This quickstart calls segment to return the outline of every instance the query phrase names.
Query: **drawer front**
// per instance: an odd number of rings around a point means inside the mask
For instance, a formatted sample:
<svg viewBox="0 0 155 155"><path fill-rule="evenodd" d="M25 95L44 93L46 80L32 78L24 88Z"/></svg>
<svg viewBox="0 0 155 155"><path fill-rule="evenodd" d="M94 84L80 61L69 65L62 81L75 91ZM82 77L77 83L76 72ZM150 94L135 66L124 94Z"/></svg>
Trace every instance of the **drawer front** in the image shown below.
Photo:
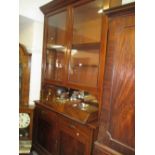
<svg viewBox="0 0 155 155"><path fill-rule="evenodd" d="M44 108L37 107L38 117L44 120L49 121L49 122L54 120L55 122L57 118L57 117L56 113L50 111Z"/></svg>
<svg viewBox="0 0 155 155"><path fill-rule="evenodd" d="M60 117L59 119L60 129L63 129L67 132L73 136L78 138L79 136L79 139L89 140L92 136L93 132L92 134L93 131L88 127L84 125L78 123L69 119Z"/></svg>

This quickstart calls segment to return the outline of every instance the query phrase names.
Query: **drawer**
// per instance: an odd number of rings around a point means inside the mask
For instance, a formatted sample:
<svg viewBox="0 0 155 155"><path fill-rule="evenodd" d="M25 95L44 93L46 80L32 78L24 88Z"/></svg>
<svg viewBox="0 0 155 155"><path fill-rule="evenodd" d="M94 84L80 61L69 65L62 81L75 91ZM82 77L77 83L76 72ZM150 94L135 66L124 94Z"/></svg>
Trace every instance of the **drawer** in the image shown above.
<svg viewBox="0 0 155 155"><path fill-rule="evenodd" d="M37 109L38 117L44 120L49 121L54 121L52 120L56 121L57 117L56 113L50 111L44 108L38 108L37 106Z"/></svg>
<svg viewBox="0 0 155 155"><path fill-rule="evenodd" d="M63 131L63 129L70 134L72 134L72 136L77 137L83 137L86 141L86 139L90 139L90 136L91 138L93 133L92 129L91 129L85 125L78 123L70 119L63 117L59 117L60 130L62 129Z"/></svg>

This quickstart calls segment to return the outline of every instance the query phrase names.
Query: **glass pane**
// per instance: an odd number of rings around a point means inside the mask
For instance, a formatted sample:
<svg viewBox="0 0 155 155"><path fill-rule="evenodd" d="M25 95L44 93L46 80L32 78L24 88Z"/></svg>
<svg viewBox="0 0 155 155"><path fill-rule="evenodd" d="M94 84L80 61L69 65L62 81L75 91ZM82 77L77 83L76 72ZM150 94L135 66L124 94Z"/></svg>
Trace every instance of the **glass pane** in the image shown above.
<svg viewBox="0 0 155 155"><path fill-rule="evenodd" d="M89 50L89 53L87 53L83 50L76 50L78 51L74 54L73 50L72 49L72 54L70 62L70 75L69 77L70 81L79 83L84 85L91 86L96 86L97 82L98 70L98 62L99 56L97 52L99 51L95 50Z"/></svg>
<svg viewBox="0 0 155 155"><path fill-rule="evenodd" d="M71 53L70 57L69 76L69 81L73 82L74 83L79 83L83 85L92 87L96 87L97 83L98 75L99 55L100 49L101 26L101 17L102 17L100 13L98 13L99 9L103 7L102 0L97 0L79 7L74 8L74 14L73 35L73 41Z"/></svg>
<svg viewBox="0 0 155 155"><path fill-rule="evenodd" d="M66 45L66 11L52 16L48 18L47 38L47 44L46 61L46 71L45 78L59 81L62 81L62 76L64 69L64 64Z"/></svg>
<svg viewBox="0 0 155 155"><path fill-rule="evenodd" d="M74 17L73 34L73 44L87 43L91 43L98 42L100 41L101 29L101 14L97 12L102 8L102 6L103 0L97 0L92 2L81 6L74 9Z"/></svg>

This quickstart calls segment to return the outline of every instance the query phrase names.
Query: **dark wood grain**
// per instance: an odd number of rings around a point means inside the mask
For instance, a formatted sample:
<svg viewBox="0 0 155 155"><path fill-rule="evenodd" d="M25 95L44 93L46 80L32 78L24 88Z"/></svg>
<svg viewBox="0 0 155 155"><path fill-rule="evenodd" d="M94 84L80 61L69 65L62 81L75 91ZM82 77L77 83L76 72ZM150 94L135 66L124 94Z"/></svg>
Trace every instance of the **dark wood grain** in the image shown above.
<svg viewBox="0 0 155 155"><path fill-rule="evenodd" d="M98 88L97 92L98 96L97 95L99 102L99 116L101 112L102 103L103 93L103 84L104 80L103 79L105 71L105 65L106 57L107 41L108 25L108 21L107 16L103 15L102 20L102 26L101 41L101 50L99 60L99 73L98 78L99 76L98 81Z"/></svg>
<svg viewBox="0 0 155 155"><path fill-rule="evenodd" d="M36 150L39 154L44 155L53 155L51 154L58 155L91 155L91 152L93 148L93 142L97 137L97 133L98 129L97 124L91 123L93 124L90 123L86 125L82 124L63 116L62 113L57 113L55 109L54 108L55 111L47 106L44 105L46 104L37 103L35 108L34 119L33 137L32 150Z"/></svg>
<svg viewBox="0 0 155 155"><path fill-rule="evenodd" d="M60 150L60 155L70 155L68 154L73 155L85 155L85 145L82 143L78 141L71 136L69 134L62 131L60 133L60 147L61 145Z"/></svg>
<svg viewBox="0 0 155 155"><path fill-rule="evenodd" d="M74 32L75 24L80 25L81 19L76 21L78 14L76 11L81 7L90 2L96 2L93 0L78 0L80 1L72 0L56 0L58 1L53 1L42 7L41 9L45 16L43 45L42 78L42 90L44 89L44 85L51 86L58 86L86 91L96 96L99 102L100 120L100 126L98 138L94 145L95 147L94 153L97 155L101 154L104 155L134 155L134 3L104 11L102 18L102 28L100 33L100 22L86 24L89 30L90 27L94 28L95 27L97 31L88 31L86 36L83 36ZM38 150L39 153L44 155L55 154L59 154L88 155L92 154L93 147L92 143L97 135L98 131L90 125L85 124L83 125L73 118L73 116L79 118L83 115L70 109L69 113L65 113L64 106L51 102L47 104L41 101L36 106L52 114L47 114L47 116L41 116L40 112L35 118L36 134L39 130L39 135L35 135L36 141L39 139L40 144L37 144L38 142L33 142L33 147ZM56 70L52 73L47 60L51 60L50 56L46 54L47 50L47 43L53 43L50 39L51 34L55 31L54 27L49 28L48 20L49 18L62 12L67 11L66 18L66 34L63 30L59 30L58 35L61 35L57 43L62 43L62 36L65 36L64 42L66 49L64 54L62 58L65 66L61 72L61 77L57 75L57 78L50 78L55 76ZM74 61L83 61L84 66L81 72L80 70L77 75L81 77L77 80L76 74L71 78L69 78L70 61L72 54L72 48L83 50L88 50L85 54L96 52L98 52L99 59L99 63L92 65L87 62L85 58L76 60ZM91 18L89 17L95 18L94 13L89 10L86 17ZM98 32L101 34L101 38L92 41ZM110 2L114 2L110 6L116 6L116 3L120 5L120 0ZM41 138L41 131L44 131L45 136ZM48 137L52 140L53 146L48 138ZM88 66L92 68L92 70L88 70ZM88 38L89 34L94 37ZM85 74L89 71L92 74ZM76 68L78 63L74 63ZM93 49L97 49L98 50L90 51ZM77 132L80 136L76 136ZM82 14L80 9L79 13ZM98 69L96 73L96 68Z"/></svg>
<svg viewBox="0 0 155 155"><path fill-rule="evenodd" d="M77 0L79 1L75 0L66 0L68 1L64 0L55 0L57 1L52 1L40 7L40 9L45 15L55 11L59 9L64 8L70 5L74 4L76 6L82 5L88 2L92 1L94 0Z"/></svg>
<svg viewBox="0 0 155 155"><path fill-rule="evenodd" d="M117 30L118 36L119 34L119 41L116 46L112 40L111 39L111 43L112 45L113 43L113 47L111 47L111 50L117 49L115 51L113 67L112 83L111 88L111 95L112 95L110 99L111 101L111 115L110 122L111 126L109 128L110 132L115 139L119 138L119 140L125 143L134 147L134 142L132 138L134 135L133 131L134 127L133 125L134 119L134 26L132 22L131 25L126 25L123 29L118 32ZM111 28L115 31L114 26L115 28L115 24L118 24L116 20L113 27L112 22L111 24ZM117 41L118 37L114 38L112 39ZM133 18L132 16L127 18L130 20L129 18ZM112 35L114 34L110 34L108 35Z"/></svg>
<svg viewBox="0 0 155 155"><path fill-rule="evenodd" d="M57 1L52 1L45 5L41 7L40 8L43 13L46 14L50 13L63 7L65 7L70 4L74 2L76 2L76 0L66 0L68 1L64 0L55 0Z"/></svg>
<svg viewBox="0 0 155 155"><path fill-rule="evenodd" d="M56 154L57 152L57 122L57 118L55 113L51 113L49 110L38 108L36 108L35 111L35 117L34 121L35 125L33 139L33 145L36 146L37 152L40 149L48 154Z"/></svg>
<svg viewBox="0 0 155 155"><path fill-rule="evenodd" d="M108 38L108 45L106 58L105 75L104 79L103 96L103 106L101 114L100 122L100 126L98 138L98 145L97 143L95 152L100 152L98 148L99 148L104 152L109 152L109 154L115 154L110 150L106 149L107 147L118 152L122 154L129 155L134 155L135 141L135 97L135 58L134 51L135 51L134 29L135 23L134 18L134 6L129 5L129 9L127 6L122 7L122 12L120 6L114 14L110 10L110 14L106 13L109 17Z"/></svg>

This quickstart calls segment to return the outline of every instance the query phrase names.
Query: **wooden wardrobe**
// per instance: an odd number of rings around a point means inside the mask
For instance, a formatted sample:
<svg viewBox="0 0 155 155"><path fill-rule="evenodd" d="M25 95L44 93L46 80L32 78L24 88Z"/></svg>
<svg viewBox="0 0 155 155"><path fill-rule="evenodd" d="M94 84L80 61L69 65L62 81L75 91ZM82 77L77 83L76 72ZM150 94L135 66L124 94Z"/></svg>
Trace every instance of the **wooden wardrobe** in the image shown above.
<svg viewBox="0 0 155 155"><path fill-rule="evenodd" d="M135 10L134 3L129 5L118 7L104 12L107 17L108 23L108 33L107 48L106 59L104 80L103 89L103 93L102 108L101 112L100 121L99 132L97 141L95 143L94 155L134 155L135 153L134 149L135 147L135 85L135 40Z"/></svg>

